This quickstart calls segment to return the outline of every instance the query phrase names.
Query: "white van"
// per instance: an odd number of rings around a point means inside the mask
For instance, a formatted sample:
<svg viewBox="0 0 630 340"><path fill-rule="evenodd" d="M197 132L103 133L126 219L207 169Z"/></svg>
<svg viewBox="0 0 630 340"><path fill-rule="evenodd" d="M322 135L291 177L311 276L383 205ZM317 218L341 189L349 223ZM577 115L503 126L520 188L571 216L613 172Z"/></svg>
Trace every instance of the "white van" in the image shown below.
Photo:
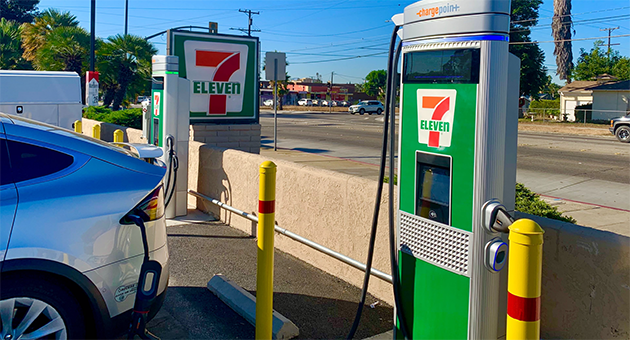
<svg viewBox="0 0 630 340"><path fill-rule="evenodd" d="M40 71L10 70L0 70L0 112L24 117L65 128L72 129L73 123L77 120L81 120L83 104L81 98L81 78L74 72Z"/></svg>

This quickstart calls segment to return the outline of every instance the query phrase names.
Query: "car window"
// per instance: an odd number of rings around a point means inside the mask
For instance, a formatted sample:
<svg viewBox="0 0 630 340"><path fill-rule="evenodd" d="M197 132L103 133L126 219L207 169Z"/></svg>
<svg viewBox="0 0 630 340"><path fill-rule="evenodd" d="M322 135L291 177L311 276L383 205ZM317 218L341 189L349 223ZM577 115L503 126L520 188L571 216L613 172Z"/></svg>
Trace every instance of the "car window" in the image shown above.
<svg viewBox="0 0 630 340"><path fill-rule="evenodd" d="M9 140L7 142L9 155L10 159L11 171L14 182L19 182L41 177L55 173L69 167L73 162L74 158L70 155L46 148L30 144Z"/></svg>
<svg viewBox="0 0 630 340"><path fill-rule="evenodd" d="M7 184L12 183L11 174L10 163L7 149L6 140L4 139L0 139L0 185L4 185Z"/></svg>

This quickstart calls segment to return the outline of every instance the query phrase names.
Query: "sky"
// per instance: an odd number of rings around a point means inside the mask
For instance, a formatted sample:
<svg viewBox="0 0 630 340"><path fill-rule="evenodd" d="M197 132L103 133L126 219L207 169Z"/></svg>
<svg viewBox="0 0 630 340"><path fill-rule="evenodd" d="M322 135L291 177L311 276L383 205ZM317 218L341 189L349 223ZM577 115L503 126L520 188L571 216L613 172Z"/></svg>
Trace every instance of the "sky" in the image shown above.
<svg viewBox="0 0 630 340"><path fill-rule="evenodd" d="M329 81L334 71L334 83L360 83L371 70L386 69L387 51L393 24L389 20L395 14L404 12L404 7L416 1L368 0L329 0L307 1L283 0L233 1L217 0L129 0L128 33L145 37L177 26L208 26L208 22L218 22L219 33L239 35L245 34L232 28L247 28L248 16L238 10L251 10L260 13L252 16L254 29L260 31L251 34L260 38L262 52L271 51L287 52L287 71L292 78L319 77L325 82ZM575 33L573 39L606 37L608 33L599 29L620 27L612 32L612 36L630 34L630 0L572 0L572 10ZM124 33L124 12L125 0L96 0L96 35L103 38ZM539 23L532 31L532 40L538 41L545 54L545 65L557 84L565 84L555 74L554 44L546 41L552 41L551 30L551 18L553 14L553 0L544 0L539 11ZM78 18L82 27L89 31L90 21L90 0L40 0L39 9L54 8L70 12ZM611 46L625 56L630 56L630 36L611 39L621 45ZM573 41L574 64L581 48L589 50L593 47L594 40ZM160 54L165 54L166 36L162 35L150 40L158 49Z"/></svg>

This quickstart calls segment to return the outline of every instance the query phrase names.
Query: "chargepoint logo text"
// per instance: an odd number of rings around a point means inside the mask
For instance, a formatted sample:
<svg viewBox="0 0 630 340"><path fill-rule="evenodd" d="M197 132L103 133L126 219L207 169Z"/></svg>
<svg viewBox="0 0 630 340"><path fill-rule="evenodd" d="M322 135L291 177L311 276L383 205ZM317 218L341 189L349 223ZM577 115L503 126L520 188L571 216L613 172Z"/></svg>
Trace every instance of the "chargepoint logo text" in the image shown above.
<svg viewBox="0 0 630 340"><path fill-rule="evenodd" d="M453 127L453 121L455 109L456 96L457 90L437 90L417 89L418 115L418 127L419 143L428 145L430 147L450 147Z"/></svg>
<svg viewBox="0 0 630 340"><path fill-rule="evenodd" d="M248 48L246 45L223 43L211 43L205 42L201 47L197 41L187 41L185 44L187 77L191 82L191 112L204 112L208 115L225 115L229 112L238 112L242 111Z"/></svg>
<svg viewBox="0 0 630 340"><path fill-rule="evenodd" d="M437 7L425 8L421 8L416 14L421 18L427 17L431 17L439 16L452 13L459 12L460 8L458 4L447 4L442 6Z"/></svg>

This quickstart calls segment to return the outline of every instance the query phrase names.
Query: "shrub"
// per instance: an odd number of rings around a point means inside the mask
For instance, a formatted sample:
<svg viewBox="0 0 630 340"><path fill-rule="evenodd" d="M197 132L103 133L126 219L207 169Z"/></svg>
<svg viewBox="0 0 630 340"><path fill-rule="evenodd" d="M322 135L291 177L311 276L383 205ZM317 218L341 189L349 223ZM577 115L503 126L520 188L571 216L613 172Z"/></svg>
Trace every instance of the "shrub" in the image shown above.
<svg viewBox="0 0 630 340"><path fill-rule="evenodd" d="M535 114L544 113L545 115L549 115L558 116L560 111L560 103L559 98L554 100L537 100L531 102L529 108L530 112Z"/></svg>
<svg viewBox="0 0 630 340"><path fill-rule="evenodd" d="M539 195L533 192L520 183L516 183L516 200L515 209L521 212L530 214L571 223L575 223L577 221L570 216L563 215L557 208L540 199Z"/></svg>
<svg viewBox="0 0 630 340"><path fill-rule="evenodd" d="M110 123L136 129L142 129L142 109L138 108L115 111L108 108L97 106L92 106L84 109L82 117L108 123Z"/></svg>
<svg viewBox="0 0 630 340"><path fill-rule="evenodd" d="M584 122L584 117L586 113L586 121L591 123L592 119L592 103L588 103L590 104L579 105L575 107L575 116L576 122Z"/></svg>

